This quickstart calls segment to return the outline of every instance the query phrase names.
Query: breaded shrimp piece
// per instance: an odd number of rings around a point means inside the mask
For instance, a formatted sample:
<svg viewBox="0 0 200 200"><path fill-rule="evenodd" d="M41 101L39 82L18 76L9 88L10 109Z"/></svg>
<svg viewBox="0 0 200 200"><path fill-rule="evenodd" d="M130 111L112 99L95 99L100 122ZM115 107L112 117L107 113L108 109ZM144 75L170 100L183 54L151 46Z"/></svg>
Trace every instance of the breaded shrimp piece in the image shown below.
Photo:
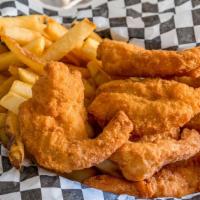
<svg viewBox="0 0 200 200"><path fill-rule="evenodd" d="M118 164L119 168L121 169L122 173L127 180L134 181L141 181L149 178L157 172L164 166L168 164L183 160L186 160L192 157L200 151L200 134L194 130L184 129L180 140L168 139L157 140L153 143L149 142L129 142L124 145L113 154L110 159Z"/></svg>
<svg viewBox="0 0 200 200"><path fill-rule="evenodd" d="M152 177L144 181L132 182L124 179L111 176L107 175L101 175L89 178L84 181L84 184L88 185L88 186L100 189L104 191L111 192L119 194L127 194L132 195L143 198L169 197L180 197L200 191L200 163L189 163L179 162L181 163L176 163L165 167L160 171Z"/></svg>
<svg viewBox="0 0 200 200"><path fill-rule="evenodd" d="M118 112L112 120L108 124L100 135L94 139L90 139L86 137L88 135L81 133L86 130L81 128L86 126L86 122L83 113L84 110L83 101L83 87L80 76L75 73L70 73L67 67L60 63L51 62L45 69L46 73L39 79L33 87L33 97L21 105L19 113L19 118L22 141L28 154L35 159L40 166L62 173L69 173L72 171L91 167L105 160L109 157L119 148L128 141L129 135L133 128L131 122L123 111Z"/></svg>
<svg viewBox="0 0 200 200"><path fill-rule="evenodd" d="M183 126L200 111L200 89L195 89L184 84L173 81L158 79L145 79L140 81L122 80L113 81L102 85L99 89L96 97L88 108L88 111L94 116L102 127L105 123L110 120L117 111L122 110L126 113L133 123L134 129L134 133L139 136L169 133L173 130Z"/></svg>
<svg viewBox="0 0 200 200"><path fill-rule="evenodd" d="M124 42L121 42L112 40L104 39L102 43L99 46L97 52L97 57L102 61L103 69L106 72L111 75L129 76L152 77L160 77L175 76L175 75L179 76L187 74L190 72L192 72L193 76L197 76L199 74L197 69L200 67L200 47L195 47L187 50L181 51L154 50L147 50L132 44L128 44Z"/></svg>

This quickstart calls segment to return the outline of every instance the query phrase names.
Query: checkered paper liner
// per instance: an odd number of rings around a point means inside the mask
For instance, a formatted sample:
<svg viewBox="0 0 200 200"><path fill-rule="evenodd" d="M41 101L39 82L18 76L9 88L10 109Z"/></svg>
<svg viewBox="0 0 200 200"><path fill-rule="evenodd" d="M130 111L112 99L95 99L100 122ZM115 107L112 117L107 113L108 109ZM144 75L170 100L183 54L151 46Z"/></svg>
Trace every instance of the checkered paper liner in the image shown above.
<svg viewBox="0 0 200 200"><path fill-rule="evenodd" d="M200 45L200 0L94 0L87 3L77 5L69 10L61 9L63 8L51 10L46 8L37 0L0 0L0 16L11 16L35 14L35 13L46 14L53 17L61 23L68 25L75 19L79 19L88 18L97 25L97 32L103 37L108 37L113 39L125 41L139 45L149 49L182 49ZM72 181L36 166L27 159L24 163L23 170L19 171L10 165L7 155L7 150L2 146L0 146L0 200L51 200L55 199L62 200L132 200L140 198L125 195L116 195L99 190L90 188L78 182ZM184 196L180 199L200 200L200 193ZM178 198L158 198L162 199L174 200Z"/></svg>

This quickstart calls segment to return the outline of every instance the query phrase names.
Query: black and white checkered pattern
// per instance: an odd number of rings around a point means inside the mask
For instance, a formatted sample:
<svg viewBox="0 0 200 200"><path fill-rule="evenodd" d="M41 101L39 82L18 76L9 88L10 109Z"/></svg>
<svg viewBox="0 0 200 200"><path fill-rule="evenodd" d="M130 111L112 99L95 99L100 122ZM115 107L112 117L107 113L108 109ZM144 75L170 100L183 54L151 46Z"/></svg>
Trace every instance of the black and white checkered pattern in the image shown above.
<svg viewBox="0 0 200 200"><path fill-rule="evenodd" d="M97 32L104 37L109 37L118 40L128 41L145 47L148 49L181 49L199 45L200 43L200 0L94 0L86 4L76 6L69 10L59 9L50 10L45 8L36 0L19 0L15 1L11 0L3 0L3 3L0 3L0 11L2 16L11 15L24 15L36 13L44 13L53 17L62 23L69 25L75 18L80 20L86 17L88 18L97 24Z"/></svg>
<svg viewBox="0 0 200 200"><path fill-rule="evenodd" d="M50 10L44 7L36 0L0 0L0 16L7 16L25 15L38 13L50 15L61 23L68 25L75 19L82 19L86 17L93 21L97 26L97 32L104 37L110 37L114 39L126 41L140 45L150 49L180 49L195 46L200 44L200 0L94 0L86 4L76 6L70 10L58 9ZM52 200L54 199L63 200L133 200L138 198L122 195L118 196L113 194L94 189L89 188L77 182L72 181L38 167L29 161L25 161L23 169L19 171L15 169L11 166L7 157L7 150L0 145L0 200ZM200 193L187 196L181 199L200 200ZM164 198L171 200L174 198Z"/></svg>

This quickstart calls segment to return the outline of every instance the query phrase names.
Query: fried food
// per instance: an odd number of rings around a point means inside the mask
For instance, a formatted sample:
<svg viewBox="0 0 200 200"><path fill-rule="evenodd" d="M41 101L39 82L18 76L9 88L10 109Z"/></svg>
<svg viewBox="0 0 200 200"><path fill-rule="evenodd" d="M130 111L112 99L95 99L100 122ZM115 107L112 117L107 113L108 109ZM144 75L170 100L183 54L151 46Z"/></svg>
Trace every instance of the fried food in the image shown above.
<svg viewBox="0 0 200 200"><path fill-rule="evenodd" d="M118 194L126 194L135 196L139 196L139 193L136 188L135 183L128 181L124 179L108 175L98 175L85 180L84 183L85 184L91 187L92 187L103 190L103 191L110 192Z"/></svg>
<svg viewBox="0 0 200 200"><path fill-rule="evenodd" d="M117 111L122 110L127 114L133 123L134 129L134 133L140 136L166 133L183 126L185 124L196 114L200 111L200 102L199 98L200 90L190 87L185 84L179 83L175 81L171 81L159 79L144 79L138 82L129 80L120 80L109 82L101 86L98 91L98 94L87 110L96 118L100 125L104 126L105 123L110 120Z"/></svg>
<svg viewBox="0 0 200 200"><path fill-rule="evenodd" d="M33 87L33 97L24 103L20 108L19 117L22 140L28 153L33 157L39 165L52 170L63 173L69 173L74 170L78 170L91 167L101 162L109 157L119 148L128 141L129 135L132 130L132 124L124 112L120 111L115 116L104 129L102 133L95 139L90 139L87 137L86 126L87 123L84 105L84 89L80 73L77 71L70 72L64 64L56 62L52 62L46 66L45 74L39 78L39 79Z"/></svg>
<svg viewBox="0 0 200 200"><path fill-rule="evenodd" d="M181 197L189 194L194 193L199 191L200 183L200 167L199 162L179 162L181 163L172 164L164 168L148 180L136 182L131 182L121 178L114 177L107 175L101 175L90 178L84 181L86 185L100 189L109 192L120 194L124 193L125 194L133 195L145 198L164 197Z"/></svg>
<svg viewBox="0 0 200 200"><path fill-rule="evenodd" d="M110 160L106 160L104 161L101 163L100 163L97 165L96 166L101 172L107 174L117 177L122 177L122 174L117 164L113 162Z"/></svg>
<svg viewBox="0 0 200 200"><path fill-rule="evenodd" d="M178 128L179 129L174 128L174 129L169 130L171 131L164 132L160 134L144 135L140 137L137 135L133 134L130 140L132 141L147 142L155 142L159 140L166 139L176 139L176 140L180 139L181 135L180 129Z"/></svg>
<svg viewBox="0 0 200 200"><path fill-rule="evenodd" d="M162 167L168 164L183 160L186 160L192 157L200 151L200 134L194 130L184 129L180 140L167 139L159 140L153 143L149 142L129 142L124 145L111 156L111 160L117 163L122 172L124 176L127 180L136 181L141 181L150 178L154 174L159 171Z"/></svg>
<svg viewBox="0 0 200 200"><path fill-rule="evenodd" d="M183 76L179 77L174 77L173 79L179 82L184 83L192 87L196 88L200 87L200 77L195 78L193 77L186 76Z"/></svg>
<svg viewBox="0 0 200 200"><path fill-rule="evenodd" d="M122 42L105 39L100 44L97 51L97 56L102 62L104 71L112 75L132 76L149 77L165 77L175 75L179 76L184 75L188 73L193 70L198 69L200 65L200 48L198 47L193 48L179 52L178 51L152 50L147 50L135 45Z"/></svg>
<svg viewBox="0 0 200 200"><path fill-rule="evenodd" d="M188 161L181 162L173 164L170 165L164 168L154 176L147 180L140 182L137 183L137 188L140 194L140 196L152 198L155 197L165 197L169 196L174 197L180 197L197 192L199 191L200 187L200 159L199 155Z"/></svg>
<svg viewBox="0 0 200 200"><path fill-rule="evenodd" d="M186 124L185 125L184 127L191 129L196 129L194 130L200 131L200 114L199 113L196 115Z"/></svg>

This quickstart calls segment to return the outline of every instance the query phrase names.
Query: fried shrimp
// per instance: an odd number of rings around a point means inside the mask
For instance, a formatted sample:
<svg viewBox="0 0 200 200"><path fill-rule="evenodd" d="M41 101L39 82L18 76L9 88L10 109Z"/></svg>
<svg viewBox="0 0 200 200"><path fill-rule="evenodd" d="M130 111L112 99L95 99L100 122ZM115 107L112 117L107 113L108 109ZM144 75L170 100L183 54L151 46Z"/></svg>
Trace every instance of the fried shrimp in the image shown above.
<svg viewBox="0 0 200 200"><path fill-rule="evenodd" d="M183 160L186 160L192 157L200 151L200 134L194 130L184 129L180 140L168 139L158 140L154 143L148 142L140 142L132 143L134 142L129 142L124 145L111 156L111 160L117 163L122 172L124 176L127 180L135 181L139 181L150 178L152 176L157 172L164 166L168 164Z"/></svg>
<svg viewBox="0 0 200 200"><path fill-rule="evenodd" d="M82 129L85 126L86 122L84 115L83 96L79 91L83 92L83 87L79 73L74 74L69 72L67 66L59 63L52 62L45 68L46 72L33 87L33 97L23 104L20 108L19 117L21 136L26 150L36 161L39 165L52 170L63 173L68 173L72 171L91 167L103 161L113 154L118 148L128 141L129 135L132 130L132 124L124 112L120 111L115 116L108 124L100 135L96 139L83 138ZM76 129L72 126L76 123ZM71 83L70 79L74 81Z"/></svg>
<svg viewBox="0 0 200 200"><path fill-rule="evenodd" d="M147 50L135 45L122 42L105 39L98 47L97 54L98 58L102 61L104 71L111 75L131 76L148 77L164 77L176 75L179 76L191 73L192 76L199 76L200 58L200 48L196 47L186 50L180 52L176 51L158 50Z"/></svg>

